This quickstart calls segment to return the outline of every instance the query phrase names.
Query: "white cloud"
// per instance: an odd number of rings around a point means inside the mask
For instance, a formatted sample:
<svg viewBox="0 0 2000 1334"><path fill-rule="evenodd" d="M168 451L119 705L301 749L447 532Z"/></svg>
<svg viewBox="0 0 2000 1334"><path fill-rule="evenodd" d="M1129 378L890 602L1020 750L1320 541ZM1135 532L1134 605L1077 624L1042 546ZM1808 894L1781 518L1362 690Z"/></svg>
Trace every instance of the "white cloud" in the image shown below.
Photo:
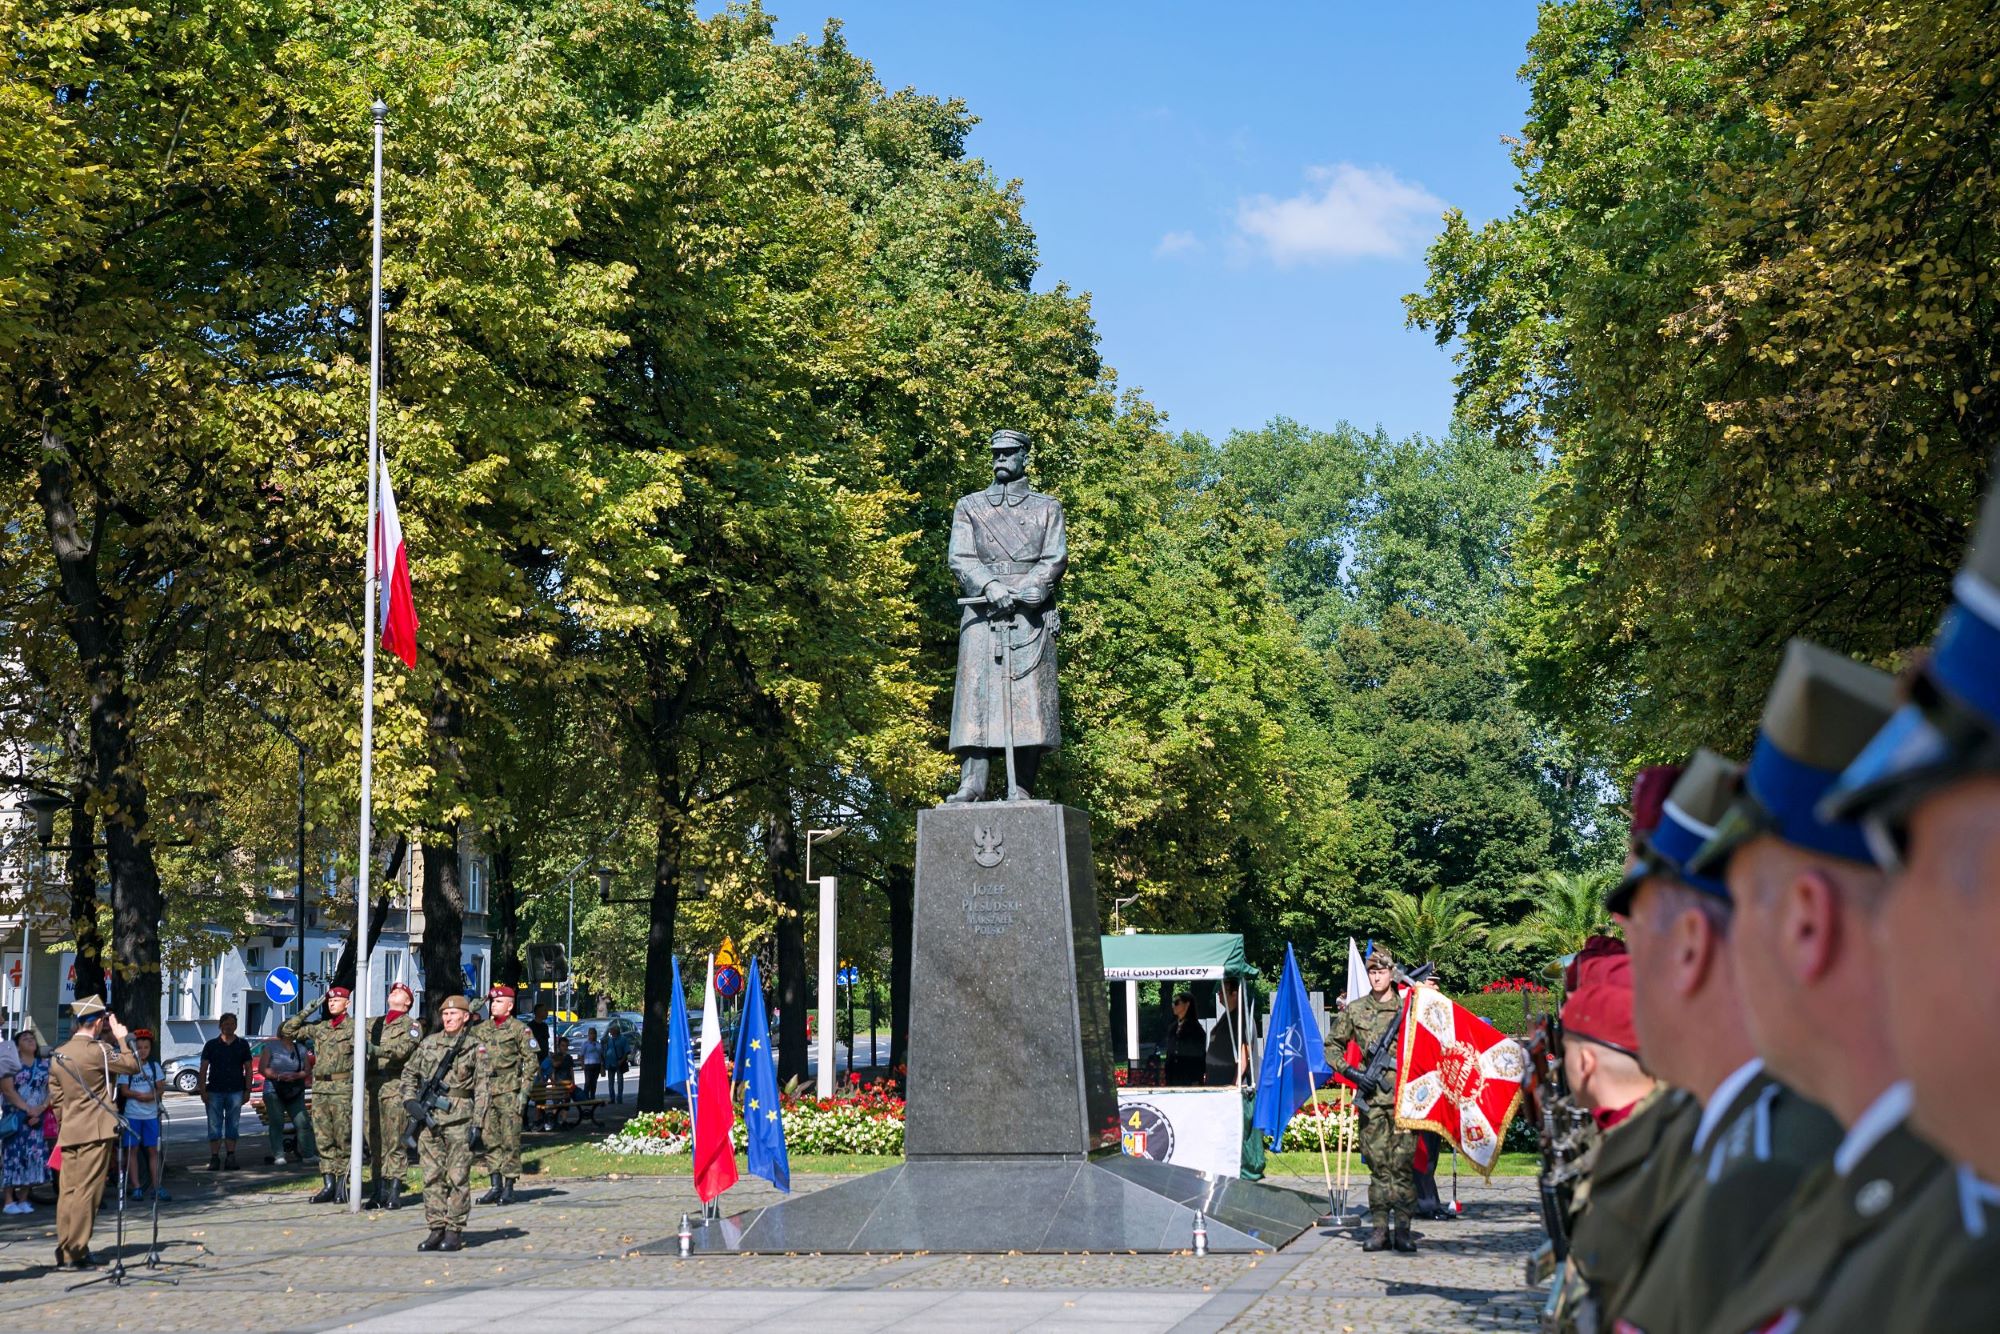
<svg viewBox="0 0 2000 1334"><path fill-rule="evenodd" d="M1361 168L1349 162L1307 169L1308 189L1282 200L1264 194L1243 199L1237 205L1238 238L1256 246L1278 265L1366 258L1393 258L1405 255L1435 232L1444 202L1416 183L1403 180L1387 168Z"/></svg>
<svg viewBox="0 0 2000 1334"><path fill-rule="evenodd" d="M1159 258L1167 258L1192 252L1200 249L1201 243L1192 231L1178 230L1165 233L1155 247L1153 254Z"/></svg>

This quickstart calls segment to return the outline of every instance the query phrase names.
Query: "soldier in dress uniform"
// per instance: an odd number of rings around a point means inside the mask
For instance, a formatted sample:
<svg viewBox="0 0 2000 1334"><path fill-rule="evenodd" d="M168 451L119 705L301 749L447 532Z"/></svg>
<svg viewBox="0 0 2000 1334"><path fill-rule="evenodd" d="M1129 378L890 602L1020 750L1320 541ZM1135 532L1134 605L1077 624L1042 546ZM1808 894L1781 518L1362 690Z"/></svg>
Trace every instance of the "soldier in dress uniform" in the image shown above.
<svg viewBox="0 0 2000 1334"><path fill-rule="evenodd" d="M1650 1257L1620 1315L1637 1331L1704 1330L1749 1274L1774 1228L1788 1213L1790 1199L1810 1174L1829 1162L1843 1132L1832 1114L1777 1078L1756 1056L1705 1102L1696 1144L1702 1173ZM1769 839L1831 859L1850 859L1860 842L1858 829L1821 822L1813 808L1884 709L1877 682L1841 656L1795 641L1786 651L1763 713L1749 762L1740 773L1730 805L1689 868L1712 883L1725 875L1733 853L1755 839ZM1732 947L1717 965L1733 979L1735 1005L1751 983L1736 971ZM1735 905L1724 882L1721 941L1727 946L1735 927ZM1750 1033L1747 1007L1734 1016L1741 1032Z"/></svg>
<svg viewBox="0 0 2000 1334"><path fill-rule="evenodd" d="M1360 1147L1369 1172L1369 1204L1373 1227L1363 1250L1411 1253L1417 1249L1410 1230L1416 1199L1414 1166L1415 1132L1397 1128L1395 1121L1395 1034L1403 1008L1396 981L1395 960L1388 947L1376 945L1365 962L1371 992L1349 1003L1333 1021L1328 1046L1342 1051L1351 1040L1368 1053L1386 1038L1389 1056L1385 1074L1373 1092L1357 1099Z"/></svg>
<svg viewBox="0 0 2000 1334"><path fill-rule="evenodd" d="M1715 840L1735 909L1731 941L1752 1033L1768 1071L1836 1116L1845 1132L1829 1163L1813 1174L1775 1221L1774 1234L1752 1240L1749 1250L1763 1253L1754 1271L1728 1295L1709 1327L1741 1334L1813 1307L1853 1249L1894 1219L1946 1164L1909 1129L1909 1086L1900 1080L1879 991L1894 970L1873 929L1886 890L1885 879L1869 860L1859 826L1800 814L1892 712L1896 698L1892 677L1810 644L1793 643L1774 688L1764 723L1765 739L1805 762L1789 771L1791 807L1746 809L1752 790Z"/></svg>
<svg viewBox="0 0 2000 1334"><path fill-rule="evenodd" d="M369 1071L366 1094L368 1146L371 1172L370 1208L398 1209L409 1163L401 1140L408 1120L400 1092L402 1071L424 1035L421 1020L411 1013L414 996L411 987L399 982L389 989L387 1012L370 1023L367 1045Z"/></svg>
<svg viewBox="0 0 2000 1334"><path fill-rule="evenodd" d="M346 1027L351 994L347 986L330 987L315 1010L324 1012L316 1021L308 1017L313 1011L294 1016L281 1024L280 1033L297 1041L310 1043L315 1054L311 1109L313 1128L322 1164L322 1189L310 1198L311 1203L346 1202L348 1181L338 1166L347 1163L350 1152L354 1042L353 1029Z"/></svg>
<svg viewBox="0 0 2000 1334"><path fill-rule="evenodd" d="M419 1250L455 1252L463 1248L463 1236L471 1204L470 1183L474 1156L483 1149L482 1126L487 1123L491 1090L488 1046L469 1031L471 1004L465 996L455 995L445 999L440 1009L441 1030L425 1037L402 1070L400 1091L405 1107L418 1103L442 1068L436 1092L444 1105L431 1107L417 1133L417 1152L422 1171L425 1218L429 1231Z"/></svg>
<svg viewBox="0 0 2000 1334"><path fill-rule="evenodd" d="M138 1073L142 1062L133 1050L129 1030L98 996L82 996L72 1005L75 1027L68 1041L51 1053L47 1106L59 1117L58 1143L63 1158L56 1221L55 1267L59 1270L84 1270L99 1263L88 1249L101 1196L118 1151L119 1129L115 1104L117 1077Z"/></svg>
<svg viewBox="0 0 2000 1334"><path fill-rule="evenodd" d="M2000 1140L1995 1140L1993 1108L2000 1102L2000 1044L1990 1023L2000 1004L2000 796L2000 491L1987 496L1974 538L1928 658L1906 682L1901 707L1849 767L1822 805L1827 817L1860 819L1872 853L1891 878L1878 924L1886 952L1900 963L1882 974L1893 1053L1911 1088L1913 1125L1952 1161L1911 1203L1849 1255L1821 1300L1798 1325L1801 1330L1917 1329L1947 1333L2000 1328L2000 1186Z"/></svg>
<svg viewBox="0 0 2000 1334"><path fill-rule="evenodd" d="M489 991L489 1018L476 1026L475 1038L484 1050L493 1088L483 1121L485 1147L477 1165L491 1176L491 1189L478 1198L480 1204L513 1204L514 1187L521 1171L521 1142L524 1108L539 1073L541 1048L527 1024L513 1017L515 994L511 986L496 983Z"/></svg>
<svg viewBox="0 0 2000 1334"><path fill-rule="evenodd" d="M1068 560L1063 508L1055 498L1032 490L1025 473L1031 440L1021 431L1002 429L991 440L993 484L956 502L951 531L948 564L967 602L962 612L949 747L961 760L962 782L948 802L982 801L992 765L1011 741L1015 754L1015 785L1006 800L1028 799L1043 755L1059 747L1056 640L1061 626L1056 594Z"/></svg>
<svg viewBox="0 0 2000 1334"><path fill-rule="evenodd" d="M1574 1255L1585 1274L1596 1274L1573 1321L1577 1329L1609 1330L1654 1272L1662 1244L1703 1175L1698 1159L1717 1129L1746 1104L1759 1071L1736 995L1736 978L1728 960L1728 891L1720 881L1697 874L1689 863L1729 804L1737 767L1711 750L1696 750L1670 792L1645 852L1606 899L1606 907L1623 927L1632 964L1632 1024L1649 1071L1680 1091L1655 1109L1658 1141L1639 1168L1626 1168L1623 1198L1600 1200L1592 1189L1592 1217L1581 1220ZM1597 1163L1604 1187L1638 1140L1624 1135L1621 1155L1602 1149Z"/></svg>

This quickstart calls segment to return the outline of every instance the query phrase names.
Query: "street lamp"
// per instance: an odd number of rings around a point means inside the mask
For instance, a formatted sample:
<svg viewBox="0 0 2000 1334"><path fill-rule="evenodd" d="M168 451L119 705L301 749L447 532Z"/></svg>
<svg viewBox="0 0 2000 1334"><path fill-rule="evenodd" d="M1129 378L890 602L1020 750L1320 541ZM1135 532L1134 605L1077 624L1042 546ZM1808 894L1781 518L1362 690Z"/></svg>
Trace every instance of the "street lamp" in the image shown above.
<svg viewBox="0 0 2000 1334"><path fill-rule="evenodd" d="M53 824L55 814L69 805L68 798L42 791L36 791L22 800L21 804L31 813L35 824L37 839L45 849L53 840Z"/></svg>

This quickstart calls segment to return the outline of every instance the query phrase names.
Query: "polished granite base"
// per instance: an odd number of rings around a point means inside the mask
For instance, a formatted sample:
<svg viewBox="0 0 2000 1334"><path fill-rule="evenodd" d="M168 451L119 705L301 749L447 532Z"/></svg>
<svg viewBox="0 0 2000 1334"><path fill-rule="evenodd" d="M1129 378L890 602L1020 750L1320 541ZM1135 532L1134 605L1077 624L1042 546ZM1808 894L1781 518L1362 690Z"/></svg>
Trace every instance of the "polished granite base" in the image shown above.
<svg viewBox="0 0 2000 1334"><path fill-rule="evenodd" d="M1314 1224L1319 1203L1291 1190L1228 1178L1215 1178L1181 1167L1114 1155L1091 1161L975 1159L914 1161L695 1228L693 1248L696 1253L787 1254L951 1252L996 1253L1177 1252L1191 1249L1197 1210L1205 1217L1208 1249L1218 1252L1273 1252ZM677 1237L640 1246L647 1254L675 1254Z"/></svg>

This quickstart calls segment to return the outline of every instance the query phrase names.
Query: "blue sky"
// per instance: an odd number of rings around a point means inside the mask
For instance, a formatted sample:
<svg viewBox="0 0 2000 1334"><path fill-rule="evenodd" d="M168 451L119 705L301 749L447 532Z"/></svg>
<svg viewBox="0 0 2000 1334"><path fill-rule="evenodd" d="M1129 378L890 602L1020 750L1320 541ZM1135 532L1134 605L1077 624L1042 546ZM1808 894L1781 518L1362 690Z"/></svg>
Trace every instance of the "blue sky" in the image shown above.
<svg viewBox="0 0 2000 1334"><path fill-rule="evenodd" d="M1317 426L1344 419L1397 434L1442 432L1451 418L1450 359L1422 332L1405 328L1399 297L1422 283L1422 251L1447 204L1480 221L1513 207L1512 171L1501 136L1519 134L1527 95L1516 77L1536 15L1530 0L1362 5L1345 1L1235 9L1211 4L1014 0L1010 4L904 0L768 0L782 36L818 32L830 14L843 18L852 49L873 62L886 86L964 98L981 120L970 145L1003 178L1020 178L1042 256L1041 287L1062 281L1091 294L1105 355L1125 386L1141 388L1179 426L1215 436L1283 414Z"/></svg>

